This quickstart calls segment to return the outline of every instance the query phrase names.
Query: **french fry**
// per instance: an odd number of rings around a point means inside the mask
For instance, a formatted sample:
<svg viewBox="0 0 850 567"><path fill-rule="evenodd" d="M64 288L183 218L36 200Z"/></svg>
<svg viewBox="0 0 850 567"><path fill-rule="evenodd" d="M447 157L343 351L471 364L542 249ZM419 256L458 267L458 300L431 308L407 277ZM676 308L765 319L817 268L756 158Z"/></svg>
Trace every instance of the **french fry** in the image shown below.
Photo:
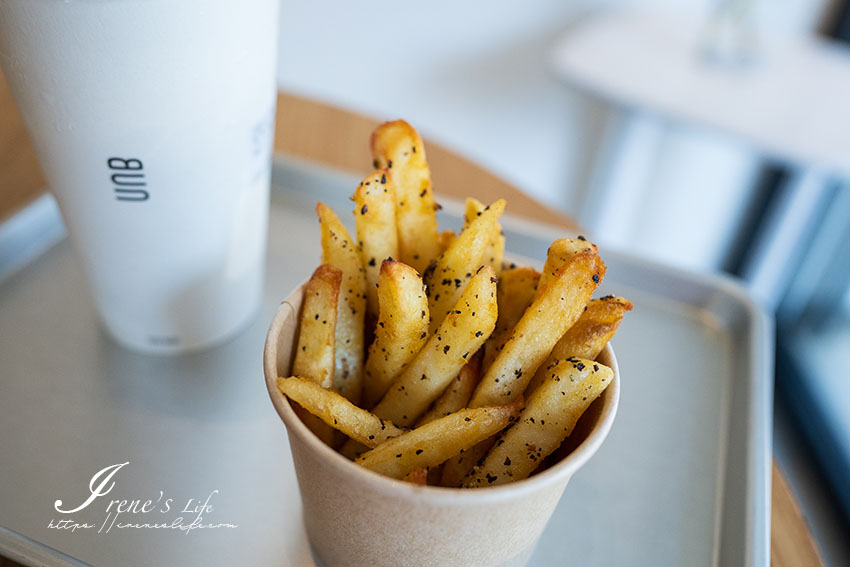
<svg viewBox="0 0 850 567"><path fill-rule="evenodd" d="M399 258L398 235L396 220L395 190L392 179L387 170L378 170L367 177L359 184L352 198L355 203L354 214L358 247L365 270L367 286L367 308L370 322L378 317L377 281L383 259Z"/></svg>
<svg viewBox="0 0 850 567"><path fill-rule="evenodd" d="M583 359L595 360L616 332L626 312L633 310L633 304L625 298L610 295L589 301L586 309L575 323L558 342L545 362L538 370L526 390L526 395L535 390L547 375L546 368L557 361L572 357Z"/></svg>
<svg viewBox="0 0 850 567"><path fill-rule="evenodd" d="M343 432L352 439L369 447L374 447L387 440L400 435L405 431L365 410L358 407L336 392L323 388L311 380L295 376L287 378L278 377L277 382L278 389L289 398L331 427Z"/></svg>
<svg viewBox="0 0 850 567"><path fill-rule="evenodd" d="M497 221L493 228L488 241L483 258L483 263L490 265L495 269L498 278L500 276L505 247L505 237L502 231L501 226ZM481 215L485 209L485 205L473 197L466 198L464 221L464 228L470 224L476 217Z"/></svg>
<svg viewBox="0 0 850 567"><path fill-rule="evenodd" d="M379 317L375 330L375 338L370 348L365 367L363 406L371 408L383 397L393 380L415 356L426 342L429 323L427 298L421 276L411 267L401 262L385 260L381 266L377 282L377 298L379 306Z"/></svg>
<svg viewBox="0 0 850 567"><path fill-rule="evenodd" d="M467 487L492 486L526 478L537 469L543 459L557 449L570 434L583 413L611 382L614 372L608 367L590 360L571 358L559 362L547 370L547 377L537 390L533 392L518 421L506 431L487 456L482 466L476 468L465 483Z"/></svg>
<svg viewBox="0 0 850 567"><path fill-rule="evenodd" d="M324 388L330 388L333 384L335 336L338 296L343 272L327 264L322 264L316 270L305 286L299 336L292 371L296 375L308 378Z"/></svg>
<svg viewBox="0 0 850 567"><path fill-rule="evenodd" d="M356 463L366 468L393 478L401 479L415 469L434 467L461 451L499 432L518 417L521 405L516 403L509 405L461 410L450 415L436 420L387 441L357 458Z"/></svg>
<svg viewBox="0 0 850 567"><path fill-rule="evenodd" d="M482 266L468 284L452 310L413 360L395 380L381 401L373 410L375 414L392 421L400 426L409 427L427 410L429 405L441 394L471 356L475 354L492 331L497 317L496 280L492 266Z"/></svg>
<svg viewBox="0 0 850 567"><path fill-rule="evenodd" d="M342 271L327 264L322 264L317 268L305 287L298 341L292 368L293 373L308 379L323 387L331 387L335 365L335 334L340 282L342 278ZM334 431L318 418L296 406L295 412L310 430L325 443L332 447L335 443Z"/></svg>
<svg viewBox="0 0 850 567"><path fill-rule="evenodd" d="M478 463L482 462L496 441L496 437L490 437L467 449L466 449L445 462L442 466L440 481L441 486L457 488L463 487L467 477Z"/></svg>
<svg viewBox="0 0 850 567"><path fill-rule="evenodd" d="M516 266L503 270L499 278L497 294L499 312L496 326L492 335L485 343L484 368L489 368L525 311L531 304L536 294L540 273L529 267Z"/></svg>
<svg viewBox="0 0 850 567"><path fill-rule="evenodd" d="M538 289L537 296L515 327L511 336L486 372L470 401L470 407L480 407L509 402L523 393L534 374L566 331L578 320L591 296L605 275L605 266L598 255L588 252L581 252L572 257L566 264L559 269L549 283Z"/></svg>
<svg viewBox="0 0 850 567"><path fill-rule="evenodd" d="M463 366L454 380L450 383L428 411L417 421L417 426L420 426L455 412L466 407L477 384L481 377L481 357L479 351Z"/></svg>
<svg viewBox="0 0 850 567"><path fill-rule="evenodd" d="M322 254L323 262L334 266L342 271L341 293L342 299L339 303L335 339L335 368L332 388L355 404L359 403L362 391L364 347L364 324L366 308L366 281L364 267L356 247L348 232L331 209L322 203L318 203L316 208L321 228Z"/></svg>
<svg viewBox="0 0 850 567"><path fill-rule="evenodd" d="M438 236L439 253L442 254L447 249L457 236L455 232L451 230L445 230L440 232Z"/></svg>
<svg viewBox="0 0 850 567"><path fill-rule="evenodd" d="M598 249L596 245L591 242L586 240L582 235L576 238L563 238L553 241L547 252L547 258L545 262L538 286L539 291L554 277L558 270L565 265L572 257L581 252L585 252L594 254L598 254Z"/></svg>
<svg viewBox="0 0 850 567"><path fill-rule="evenodd" d="M396 212L399 234L399 253L400 259L421 273L439 253L439 246L436 213L437 207L431 185L430 169L426 160L424 144L417 131L404 120L383 123L375 129L371 135L370 146L375 169L388 169L392 173L396 188L397 207Z"/></svg>
<svg viewBox="0 0 850 567"><path fill-rule="evenodd" d="M413 470L409 473L402 479L403 481L418 485L427 485L427 482L429 470L426 468L418 468Z"/></svg>
<svg viewBox="0 0 850 567"><path fill-rule="evenodd" d="M423 276L428 289L431 320L430 328L432 333L439 326L445 316L453 307L472 276L484 262L482 260L491 234L505 208L505 201L501 199L491 205L471 222L440 256L434 264L430 265Z"/></svg>

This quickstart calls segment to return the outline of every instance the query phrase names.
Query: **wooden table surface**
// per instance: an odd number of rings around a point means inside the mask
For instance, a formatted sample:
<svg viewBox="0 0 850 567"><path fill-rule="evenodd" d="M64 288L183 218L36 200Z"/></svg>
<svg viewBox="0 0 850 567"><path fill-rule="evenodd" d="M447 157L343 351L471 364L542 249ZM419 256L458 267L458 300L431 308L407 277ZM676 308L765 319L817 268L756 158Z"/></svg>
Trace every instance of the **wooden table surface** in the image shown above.
<svg viewBox="0 0 850 567"><path fill-rule="evenodd" d="M281 92L278 102L274 150L338 168L365 173L371 162L366 141L378 121L307 99ZM427 143L428 160L432 169L435 192L459 198L471 195L488 202L497 196L507 198L511 214L565 227L566 234L580 233L580 228L573 220L542 205L497 177L455 153L436 144ZM46 185L24 126L4 79L0 74L0 223L44 192ZM771 553L771 567L809 567L823 564L804 519L782 473L774 462L773 475ZM10 564L0 557L0 565Z"/></svg>

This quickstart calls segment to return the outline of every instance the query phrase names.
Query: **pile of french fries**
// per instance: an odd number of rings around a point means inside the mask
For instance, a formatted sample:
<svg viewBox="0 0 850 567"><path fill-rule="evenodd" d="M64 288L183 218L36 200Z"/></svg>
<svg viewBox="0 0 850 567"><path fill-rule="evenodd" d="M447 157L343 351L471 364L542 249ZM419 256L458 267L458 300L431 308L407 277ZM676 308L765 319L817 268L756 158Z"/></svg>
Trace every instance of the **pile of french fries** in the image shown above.
<svg viewBox="0 0 850 567"><path fill-rule="evenodd" d="M582 237L557 239L549 249L543 271L503 262L505 241L499 221L507 203L500 199L487 206L472 198L467 199L462 232L438 231L435 203L424 145L416 130L401 120L381 124L370 137L375 170L354 191L355 240L332 210L320 202L316 208L321 230L322 262L305 286L299 333L291 377L278 377L277 384L306 425L323 441L367 469L412 483L460 487L494 486L531 476L571 433L582 414L613 380L613 370L595 361L632 305L627 299L612 296L590 299L606 272L596 246Z"/></svg>

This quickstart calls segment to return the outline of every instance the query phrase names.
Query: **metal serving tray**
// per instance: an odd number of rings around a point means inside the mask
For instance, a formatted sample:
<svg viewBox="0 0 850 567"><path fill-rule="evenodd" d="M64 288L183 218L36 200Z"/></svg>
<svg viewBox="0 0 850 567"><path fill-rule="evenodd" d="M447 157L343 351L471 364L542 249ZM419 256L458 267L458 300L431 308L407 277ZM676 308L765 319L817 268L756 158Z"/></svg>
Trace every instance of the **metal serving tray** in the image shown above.
<svg viewBox="0 0 850 567"><path fill-rule="evenodd" d="M38 254L0 284L0 553L28 565L314 565L300 518L300 500L283 425L272 408L263 383L261 357L265 331L279 301L315 268L320 251L314 202L324 200L348 220L349 196L359 179L307 164L279 159L274 168L265 300L255 321L236 338L214 350L178 358L151 358L126 351L109 340L97 325L80 272L66 239ZM686 273L602 249L609 270L601 292L627 295L635 304L614 342L623 377L619 415L600 453L572 479L539 544L532 565L629 566L768 565L771 438L771 361L770 322L738 286L729 280ZM0 228L0 265L11 269L26 261L22 238L38 251L26 229L53 240L62 228L54 209L43 204L41 213L29 211L28 222ZM190 522L197 515L190 510L212 493L212 509L203 514L203 523L237 526L196 529L104 528L109 500L158 500L159 509L120 516L118 523ZM506 216L503 223L510 253L540 259L560 230ZM89 497L92 477L107 466L129 462L109 478L112 490L75 514L61 515L54 508L57 499L67 511ZM443 202L442 226L459 227L460 204ZM69 518L96 528L54 529L48 524Z"/></svg>

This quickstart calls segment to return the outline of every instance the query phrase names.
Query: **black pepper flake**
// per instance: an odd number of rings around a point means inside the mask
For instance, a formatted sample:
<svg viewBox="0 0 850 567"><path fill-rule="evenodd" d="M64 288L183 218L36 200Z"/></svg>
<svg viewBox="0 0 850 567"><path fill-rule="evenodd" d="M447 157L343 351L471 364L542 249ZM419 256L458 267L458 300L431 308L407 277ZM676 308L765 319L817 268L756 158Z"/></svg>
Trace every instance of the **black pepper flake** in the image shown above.
<svg viewBox="0 0 850 567"><path fill-rule="evenodd" d="M475 337L479 337L483 335L483 332L481 331L476 331L475 336Z"/></svg>
<svg viewBox="0 0 850 567"><path fill-rule="evenodd" d="M439 211L443 209L443 207L441 204L437 203L435 203L434 208L435 211Z"/></svg>
<svg viewBox="0 0 850 567"><path fill-rule="evenodd" d="M580 371L584 369L585 367L586 366L582 363L580 362L575 365L575 368L579 370Z"/></svg>
<svg viewBox="0 0 850 567"><path fill-rule="evenodd" d="M400 453L398 454L396 454L396 458L401 458L402 454Z"/></svg>
<svg viewBox="0 0 850 567"><path fill-rule="evenodd" d="M385 324L384 326L384 322L379 322L378 325L382 328L384 328Z"/></svg>
<svg viewBox="0 0 850 567"><path fill-rule="evenodd" d="M376 264L376 260L373 256L373 258L371 258L368 264L369 266L374 267Z"/></svg>
<svg viewBox="0 0 850 567"><path fill-rule="evenodd" d="M423 373L421 376L420 380L426 380L427 378L426 374Z"/></svg>
<svg viewBox="0 0 850 567"><path fill-rule="evenodd" d="M373 440L375 436L372 434L367 437L371 440Z"/></svg>
<svg viewBox="0 0 850 567"><path fill-rule="evenodd" d="M497 480L497 477L492 475L489 473L487 473L486 476L487 481L491 484L496 480Z"/></svg>
<svg viewBox="0 0 850 567"><path fill-rule="evenodd" d="M421 312L421 318L424 318L426 315L426 313L423 309ZM424 333L423 334L424 336Z"/></svg>
<svg viewBox="0 0 850 567"><path fill-rule="evenodd" d="M378 169L379 167L379 163L377 159L374 159L372 163L374 169Z"/></svg>
<svg viewBox="0 0 850 567"><path fill-rule="evenodd" d="M588 239L582 235L578 235L577 238L582 241L586 241Z"/></svg>
<svg viewBox="0 0 850 567"><path fill-rule="evenodd" d="M497 283L498 281L499 280L495 277L491 277L490 280L493 283Z"/></svg>
<svg viewBox="0 0 850 567"><path fill-rule="evenodd" d="M423 451L423 449L417 449L415 453L417 454L415 455L418 455L422 453Z"/></svg>
<svg viewBox="0 0 850 567"><path fill-rule="evenodd" d="M594 282L598 284L600 282L600 278L599 278L598 274L594 274L592 278Z"/></svg>
<svg viewBox="0 0 850 567"><path fill-rule="evenodd" d="M444 354L448 352L450 350L450 346L449 345L445 345L443 349Z"/></svg>
<svg viewBox="0 0 850 567"><path fill-rule="evenodd" d="M412 146L412 152L415 153L417 152L416 147L417 146Z"/></svg>
<svg viewBox="0 0 850 567"><path fill-rule="evenodd" d="M427 334L427 332L422 332L420 336L420 339L422 339L426 338ZM424 317L424 311L422 316Z"/></svg>
<svg viewBox="0 0 850 567"><path fill-rule="evenodd" d="M382 184L386 184L387 178L386 179L386 174L382 174L382 176L380 182Z"/></svg>
<svg viewBox="0 0 850 567"><path fill-rule="evenodd" d="M504 463L505 466L509 466L511 465L511 461L509 457L506 457Z"/></svg>
<svg viewBox="0 0 850 567"><path fill-rule="evenodd" d="M319 319L319 315L318 312L315 316L315 320L318 320Z"/></svg>
<svg viewBox="0 0 850 567"><path fill-rule="evenodd" d="M361 212L361 215L365 214L368 210L368 206L365 204L364 204L361 209L360 214Z"/></svg>
<svg viewBox="0 0 850 567"><path fill-rule="evenodd" d="M466 417L465 416L464 421L468 422L472 420L471 419L470 417Z"/></svg>
<svg viewBox="0 0 850 567"><path fill-rule="evenodd" d="M392 160L388 160L387 169L392 168L392 162L393 164Z"/></svg>
<svg viewBox="0 0 850 567"><path fill-rule="evenodd" d="M423 189L420 194L420 195L418 196L423 197L427 194L427 189Z"/></svg>
<svg viewBox="0 0 850 567"><path fill-rule="evenodd" d="M599 366L598 364L594 364L593 367L595 372L599 370Z"/></svg>

